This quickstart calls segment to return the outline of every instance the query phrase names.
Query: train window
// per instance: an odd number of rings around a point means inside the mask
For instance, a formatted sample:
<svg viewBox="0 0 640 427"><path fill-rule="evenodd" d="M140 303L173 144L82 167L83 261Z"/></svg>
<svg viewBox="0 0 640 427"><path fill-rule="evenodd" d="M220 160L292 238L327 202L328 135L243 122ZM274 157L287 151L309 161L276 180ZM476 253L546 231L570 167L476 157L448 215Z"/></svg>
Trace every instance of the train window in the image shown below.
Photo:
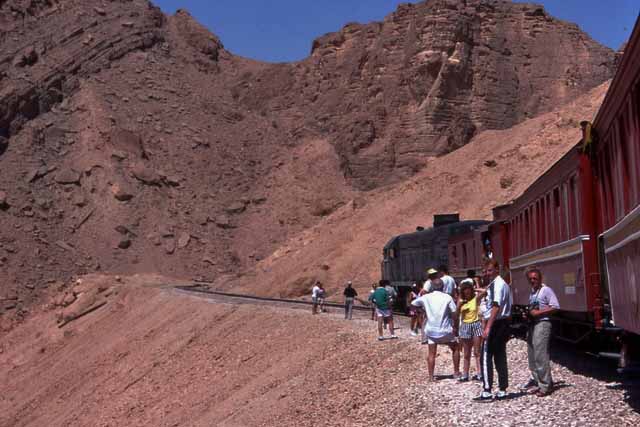
<svg viewBox="0 0 640 427"><path fill-rule="evenodd" d="M547 225L546 230L546 242L549 246L552 242L552 238L553 222L551 213L552 209L550 199L550 195L548 192L545 196L545 221Z"/></svg>
<svg viewBox="0 0 640 427"><path fill-rule="evenodd" d="M553 239L553 243L557 243L557 242L561 241L561 220L560 197L560 193L559 188L555 187L553 191L553 212L554 222Z"/></svg>
<svg viewBox="0 0 640 427"><path fill-rule="evenodd" d="M578 235L578 217L576 199L576 176L574 175L569 179L568 192L569 216L570 227L569 228L569 237L572 238Z"/></svg>
<svg viewBox="0 0 640 427"><path fill-rule="evenodd" d="M536 236L535 245L536 248L540 248L542 245L541 239L542 235L541 229L542 225L541 214L542 216L541 203L539 198L534 205L535 219L536 227L535 232Z"/></svg>
<svg viewBox="0 0 640 427"><path fill-rule="evenodd" d="M635 205L640 204L640 84L638 84L635 89L636 95L631 102L630 115L630 132L629 130L630 139L629 143L633 147L634 153L634 164L631 170L635 173L634 183Z"/></svg>
<svg viewBox="0 0 640 427"><path fill-rule="evenodd" d="M546 197L542 197L540 200L540 240L541 246L547 246L547 206L545 202Z"/></svg>
<svg viewBox="0 0 640 427"><path fill-rule="evenodd" d="M535 228L536 227L535 222L535 216L534 207L532 204L527 210L529 215L529 219L530 223L529 226L528 250L530 251L534 249L535 247L535 241L536 237Z"/></svg>
<svg viewBox="0 0 640 427"><path fill-rule="evenodd" d="M626 111L621 118L619 129L622 158L622 165L623 169L622 174L623 181L622 182L623 186L622 190L624 206L624 214L628 213L631 209L630 190L631 186L630 171L630 160L632 156L632 150L627 131L628 128L627 123L628 121Z"/></svg>
<svg viewBox="0 0 640 427"><path fill-rule="evenodd" d="M531 222L532 228L531 226L532 233L531 248L536 250L539 246L538 240L539 236L538 227L539 227L537 203L533 203L530 209L531 218Z"/></svg>
<svg viewBox="0 0 640 427"><path fill-rule="evenodd" d="M529 211L525 209L524 214L524 252L528 252L530 247L530 226Z"/></svg>
<svg viewBox="0 0 640 427"><path fill-rule="evenodd" d="M519 215L515 217L516 225L516 229L514 239L515 239L514 244L515 251L516 255L520 255L522 253L521 248L522 239L521 220L520 215Z"/></svg>
<svg viewBox="0 0 640 427"><path fill-rule="evenodd" d="M570 223L569 218L570 218L568 202L569 197L568 194L568 185L566 181L562 185L562 201L563 219L564 217L563 226L563 240L569 240L571 232L570 229Z"/></svg>
<svg viewBox="0 0 640 427"><path fill-rule="evenodd" d="M613 195L615 206L615 221L617 221L623 217L625 211L623 190L624 186L623 181L623 161L622 148L619 131L619 120L616 120L613 124L610 134L610 143L613 159L612 167L613 183Z"/></svg>
<svg viewBox="0 0 640 427"><path fill-rule="evenodd" d="M604 209L603 225L604 229L608 229L612 224L613 210L612 189L610 169L611 161L611 156L609 151L609 147L605 145L605 147L602 151L601 166L602 192L603 209Z"/></svg>
<svg viewBox="0 0 640 427"><path fill-rule="evenodd" d="M632 104L630 98L620 118L620 140L622 143L624 168L623 179L625 194L625 213L629 212L637 203L636 199L637 189L636 183L637 167L635 159L635 151L633 136L633 131Z"/></svg>
<svg viewBox="0 0 640 427"><path fill-rule="evenodd" d="M515 220L515 219L513 220L511 231L512 229L511 238L511 246L512 256L516 256L518 254L517 247L517 243L518 239L517 234L518 230L517 229L517 224Z"/></svg>
<svg viewBox="0 0 640 427"><path fill-rule="evenodd" d="M520 229L519 232L519 253L522 254L525 252L525 246L526 238L525 231L524 216L524 212L521 212L519 216Z"/></svg>
<svg viewBox="0 0 640 427"><path fill-rule="evenodd" d="M480 260L477 255L478 253L476 242L477 239L474 238L472 241L472 245L471 262L471 266L476 266L481 264Z"/></svg>
<svg viewBox="0 0 640 427"><path fill-rule="evenodd" d="M467 248L465 243L462 243L462 265L466 267L468 264Z"/></svg>
<svg viewBox="0 0 640 427"><path fill-rule="evenodd" d="M626 111L626 126L625 130L626 136L626 144L629 151L629 166L631 185L631 209L640 203L640 174L638 168L640 168L639 154L640 146L639 142L640 136L640 130L638 126L637 117L638 112L633 97L629 97L628 105ZM639 87L635 87L634 93L637 93Z"/></svg>
<svg viewBox="0 0 640 427"><path fill-rule="evenodd" d="M389 248L389 258L395 258L395 251L392 247L390 250Z"/></svg>

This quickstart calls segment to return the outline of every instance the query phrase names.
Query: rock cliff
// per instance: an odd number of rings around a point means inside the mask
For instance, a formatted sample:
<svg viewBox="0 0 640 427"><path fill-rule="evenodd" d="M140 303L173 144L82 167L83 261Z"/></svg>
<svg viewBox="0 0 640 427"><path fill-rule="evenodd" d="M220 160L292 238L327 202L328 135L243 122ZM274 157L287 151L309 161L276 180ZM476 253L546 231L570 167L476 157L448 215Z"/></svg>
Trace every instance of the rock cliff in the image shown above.
<svg viewBox="0 0 640 427"><path fill-rule="evenodd" d="M429 159L460 147L485 129L504 129L573 98L612 76L615 53L591 40L574 25L551 18L541 7L500 1L435 1L403 6L380 23L347 25L340 31L316 39L307 60L289 64L266 64L235 56L184 10L168 17L147 0L0 0L0 275L0 310L19 320L42 292L64 288L75 275L101 271L123 274L153 271L163 275L213 280L223 275L237 275L277 252L283 242L304 241L303 231L331 217L334 212L362 208L372 197L364 190L399 181L425 168Z"/></svg>
<svg viewBox="0 0 640 427"><path fill-rule="evenodd" d="M575 25L552 18L541 6L503 1L471 0L432 0L416 4L404 4L382 22L365 25L348 23L341 31L320 37L314 41L310 57L300 63L267 67L251 78L263 83L250 85L241 95L249 106L266 110L304 111L298 129L328 135L341 159L344 172L358 188L369 188L405 177L424 167L426 159L449 152L464 145L477 133L490 129L505 129L565 102L613 77L615 53L593 41Z"/></svg>

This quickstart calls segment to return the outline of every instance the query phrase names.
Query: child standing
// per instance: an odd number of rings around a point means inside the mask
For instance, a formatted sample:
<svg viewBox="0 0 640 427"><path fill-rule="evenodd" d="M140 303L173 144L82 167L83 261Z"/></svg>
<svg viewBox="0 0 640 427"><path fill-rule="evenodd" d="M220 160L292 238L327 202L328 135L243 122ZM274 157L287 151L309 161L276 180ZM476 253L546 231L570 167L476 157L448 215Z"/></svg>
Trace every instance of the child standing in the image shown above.
<svg viewBox="0 0 640 427"><path fill-rule="evenodd" d="M411 320L410 328L411 330L410 334L413 336L417 336L419 327L420 327L419 318L418 308L410 303L419 297L416 283L413 283L411 291L409 297L409 303L408 307L409 313Z"/></svg>

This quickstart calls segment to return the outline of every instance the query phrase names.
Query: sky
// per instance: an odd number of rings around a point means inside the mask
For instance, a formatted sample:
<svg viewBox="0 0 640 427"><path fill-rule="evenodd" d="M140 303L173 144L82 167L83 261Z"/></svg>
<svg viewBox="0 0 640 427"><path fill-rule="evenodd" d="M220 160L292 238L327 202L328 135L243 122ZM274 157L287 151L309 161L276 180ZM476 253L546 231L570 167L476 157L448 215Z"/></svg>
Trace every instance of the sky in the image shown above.
<svg viewBox="0 0 640 427"><path fill-rule="evenodd" d="M396 9L397 5L408 1L392 0L151 0L166 13L173 14L179 8L186 9L200 22L220 38L226 49L237 55L268 62L286 62L300 60L308 56L314 39L326 33L337 31L350 22L366 23L381 20ZM576 23L596 41L617 50L629 36L640 11L640 0L536 0L536 4L542 4L551 15L564 20Z"/></svg>

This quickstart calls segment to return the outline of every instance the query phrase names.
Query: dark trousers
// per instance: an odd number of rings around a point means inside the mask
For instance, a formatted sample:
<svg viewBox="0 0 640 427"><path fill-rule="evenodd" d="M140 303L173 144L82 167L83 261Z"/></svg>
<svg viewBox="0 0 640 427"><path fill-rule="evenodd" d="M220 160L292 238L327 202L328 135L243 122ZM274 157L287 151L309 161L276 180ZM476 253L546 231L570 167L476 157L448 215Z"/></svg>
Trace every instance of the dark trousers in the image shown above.
<svg viewBox="0 0 640 427"><path fill-rule="evenodd" d="M488 337L483 341L481 356L481 363L483 378L483 384L484 390L490 392L493 385L493 370L495 362L495 368L498 374L498 385L500 390L506 390L508 386L508 372L506 346L510 334L509 325L510 321L506 319L495 320L493 324Z"/></svg>

